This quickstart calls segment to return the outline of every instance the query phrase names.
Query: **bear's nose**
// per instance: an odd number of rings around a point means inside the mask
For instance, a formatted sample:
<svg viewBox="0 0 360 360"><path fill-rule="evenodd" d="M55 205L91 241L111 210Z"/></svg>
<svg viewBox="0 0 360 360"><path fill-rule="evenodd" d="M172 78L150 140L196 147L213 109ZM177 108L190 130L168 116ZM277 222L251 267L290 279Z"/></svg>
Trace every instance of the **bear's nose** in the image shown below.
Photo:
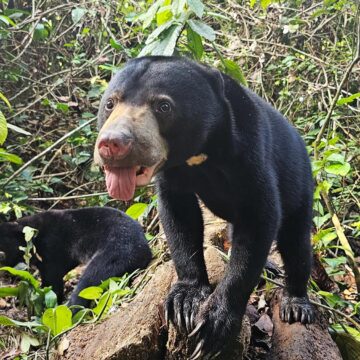
<svg viewBox="0 0 360 360"><path fill-rule="evenodd" d="M118 132L110 131L104 131L101 135L98 142L98 148L100 156L106 159L121 159L125 157L130 151L132 146L133 140L133 136L129 133L125 131Z"/></svg>

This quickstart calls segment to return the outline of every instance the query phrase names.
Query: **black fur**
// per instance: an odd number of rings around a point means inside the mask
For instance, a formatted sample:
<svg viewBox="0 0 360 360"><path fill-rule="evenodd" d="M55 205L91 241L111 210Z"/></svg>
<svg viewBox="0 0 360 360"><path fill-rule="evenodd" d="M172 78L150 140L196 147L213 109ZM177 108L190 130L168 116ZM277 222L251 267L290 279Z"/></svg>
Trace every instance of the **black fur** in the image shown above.
<svg viewBox="0 0 360 360"><path fill-rule="evenodd" d="M39 230L38 235L33 240L36 250L42 261L36 256L32 256L31 263L39 269L43 285L52 287L58 298L59 304L63 299L63 278L66 273L80 264L88 264L70 298L69 305L85 305L89 304L85 299L78 297L79 292L86 287L99 284L110 277L120 276L140 268L145 268L151 259L151 252L140 225L122 212L115 209L104 207L93 207L73 210L53 210L22 218L16 222L11 222L0 224L0 250L6 254L4 265L14 266L23 260L19 246L25 246L24 234L22 232L24 226L29 226Z"/></svg>
<svg viewBox="0 0 360 360"><path fill-rule="evenodd" d="M152 105L159 96L166 96L172 99L172 112L164 114L154 111L159 125L159 130L168 145L168 157L157 177L160 216L178 275L178 281L173 287L166 301L167 315L179 329L195 334L199 340L199 345L193 355L194 359L203 354L214 354L223 348L227 341L234 339L238 333L247 302L264 266L272 241L276 239L285 264L287 279L286 293L281 306L282 320L312 322L314 312L308 300L306 290L311 264L310 233L312 218L313 183L309 159L303 141L296 131L280 113L254 93L218 71L185 59L166 57L146 57L130 61L127 66L113 78L105 95L102 104L115 93L121 94L122 101L139 106ZM210 288L203 255L203 221L198 196L212 212L231 223L233 228L232 251L229 267L222 281L213 292ZM200 154L206 154L208 159L201 164L189 166L185 160ZM99 116L101 126L106 116L102 107Z"/></svg>

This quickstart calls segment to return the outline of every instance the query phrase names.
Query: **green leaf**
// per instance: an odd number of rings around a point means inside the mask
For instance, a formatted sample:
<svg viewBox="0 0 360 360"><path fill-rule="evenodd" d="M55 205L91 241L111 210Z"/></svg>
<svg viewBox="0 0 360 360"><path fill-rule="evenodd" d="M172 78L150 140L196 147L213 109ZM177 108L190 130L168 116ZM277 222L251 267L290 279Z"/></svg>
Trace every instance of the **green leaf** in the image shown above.
<svg viewBox="0 0 360 360"><path fill-rule="evenodd" d="M164 39L160 41L158 45L152 52L153 55L172 56L176 45L176 43L182 29L182 25L173 25L169 30L169 31Z"/></svg>
<svg viewBox="0 0 360 360"><path fill-rule="evenodd" d="M188 20L187 22L193 31L194 31L201 36L202 36L206 39L212 42L215 40L216 34L215 36L215 31L209 26L203 22L198 20Z"/></svg>
<svg viewBox="0 0 360 360"><path fill-rule="evenodd" d="M150 34L145 43L147 45L153 42L154 41L159 38L160 34L169 28L173 23L173 21L170 21L158 27Z"/></svg>
<svg viewBox="0 0 360 360"><path fill-rule="evenodd" d="M136 220L146 211L148 205L144 203L136 203L132 205L126 210L126 214L132 218Z"/></svg>
<svg viewBox="0 0 360 360"><path fill-rule="evenodd" d="M110 43L111 47L115 49L116 50L121 50L124 48L121 45L112 38L110 38Z"/></svg>
<svg viewBox="0 0 360 360"><path fill-rule="evenodd" d="M14 21L10 18L6 16L2 15L0 15L0 21L1 21L7 25L11 25L14 26L16 25Z"/></svg>
<svg viewBox="0 0 360 360"><path fill-rule="evenodd" d="M5 104L9 107L7 108L11 109L11 105L9 101L8 100L5 95L2 95L4 94L0 92L0 99L5 102Z"/></svg>
<svg viewBox="0 0 360 360"><path fill-rule="evenodd" d="M6 271L15 276L16 276L29 283L36 289L40 287L40 285L39 281L34 278L30 273L24 270L18 270L11 267L2 267L1 266L0 271Z"/></svg>
<svg viewBox="0 0 360 360"><path fill-rule="evenodd" d="M325 180L317 184L314 194L314 199L318 200L321 199L321 192L328 194L329 191L332 185L332 183L327 181L328 180Z"/></svg>
<svg viewBox="0 0 360 360"><path fill-rule="evenodd" d="M173 0L171 3L172 12L175 16L176 17L181 16L184 12L184 7L187 1L185 0Z"/></svg>
<svg viewBox="0 0 360 360"><path fill-rule="evenodd" d="M103 290L101 287L93 286L82 290L79 294L80 297L90 300L95 300L100 298L103 292Z"/></svg>
<svg viewBox="0 0 360 360"><path fill-rule="evenodd" d="M248 86L246 79L243 73L240 68L235 62L231 60L225 59L224 62L225 68L225 72L240 83L241 84L245 86Z"/></svg>
<svg viewBox="0 0 360 360"><path fill-rule="evenodd" d="M146 13L143 14L138 17L138 20L143 21L143 29L145 29L150 26L150 25L156 14L163 0L159 0L152 4L151 6Z"/></svg>
<svg viewBox="0 0 360 360"><path fill-rule="evenodd" d="M320 228L325 222L329 220L331 216L330 214L327 214L323 216L318 216L313 218L313 220L317 228Z"/></svg>
<svg viewBox="0 0 360 360"><path fill-rule="evenodd" d="M44 313L42 317L42 323L48 327L51 331L52 335L55 336L64 331L68 329L72 326L72 313L70 309L65 305L60 305L55 308L47 309Z"/></svg>
<svg viewBox="0 0 360 360"><path fill-rule="evenodd" d="M34 40L42 40L48 37L49 33L44 24L37 24L35 28L34 35L34 37L33 35Z"/></svg>
<svg viewBox="0 0 360 360"><path fill-rule="evenodd" d="M355 99L360 98L360 92L353 94L350 96L344 98L340 98L337 102L337 105L341 105L353 102Z"/></svg>
<svg viewBox="0 0 360 360"><path fill-rule="evenodd" d="M323 258L323 259L329 266L333 268L337 268L341 265L343 265L347 263L347 258L344 256L339 256L335 258Z"/></svg>
<svg viewBox="0 0 360 360"><path fill-rule="evenodd" d="M0 316L0 325L5 326L17 326L16 322L9 318L5 316L1 315Z"/></svg>
<svg viewBox="0 0 360 360"><path fill-rule="evenodd" d="M265 10L272 2L272 0L260 0L260 4L263 9Z"/></svg>
<svg viewBox="0 0 360 360"><path fill-rule="evenodd" d="M189 27L187 27L187 38L188 46L190 49L196 60L201 60L204 50L201 36L199 35L195 32Z"/></svg>
<svg viewBox="0 0 360 360"><path fill-rule="evenodd" d="M18 296L19 290L19 288L17 287L0 287L0 297L14 296Z"/></svg>
<svg viewBox="0 0 360 360"><path fill-rule="evenodd" d="M101 297L96 307L92 309L93 311L96 315L100 315L102 312L104 316L105 315L111 307L113 299L109 291L106 291Z"/></svg>
<svg viewBox="0 0 360 360"><path fill-rule="evenodd" d="M71 14L73 23L75 24L78 23L85 14L88 11L84 8L79 7L72 10Z"/></svg>
<svg viewBox="0 0 360 360"><path fill-rule="evenodd" d="M25 226L22 231L24 234L25 241L28 242L32 240L38 234L38 230L29 226Z"/></svg>
<svg viewBox="0 0 360 360"><path fill-rule="evenodd" d="M325 291L318 291L318 295L322 296L326 301L328 305L334 308L335 307L339 305L346 304L345 302L339 295L330 293Z"/></svg>
<svg viewBox="0 0 360 360"><path fill-rule="evenodd" d="M6 119L2 111L0 109L0 145L2 145L5 141L7 137L8 133L8 129Z"/></svg>
<svg viewBox="0 0 360 360"><path fill-rule="evenodd" d="M7 161L20 165L23 163L22 159L18 156L14 154L9 153L5 151L3 150L5 149L0 149L0 161Z"/></svg>
<svg viewBox="0 0 360 360"><path fill-rule="evenodd" d="M38 328L43 327L38 322L34 321L24 322L13 320L5 316L1 315L0 316L0 325L5 326L28 327L26 328Z"/></svg>
<svg viewBox="0 0 360 360"><path fill-rule="evenodd" d="M337 153L334 153L330 154L330 155L326 157L326 161L336 162L340 163L344 163L345 162L345 158L344 155Z"/></svg>
<svg viewBox="0 0 360 360"><path fill-rule="evenodd" d="M157 25L159 26L165 23L170 20L173 16L171 9L171 6L164 6L159 9L156 15Z"/></svg>
<svg viewBox="0 0 360 360"><path fill-rule="evenodd" d="M347 175L351 168L350 164L346 162L347 163L341 164L340 163L327 165L324 169L327 173L336 175L345 176Z"/></svg>
<svg viewBox="0 0 360 360"><path fill-rule="evenodd" d="M191 10L195 13L197 17L201 18L202 17L204 13L204 9L205 7L201 0L188 0L187 2Z"/></svg>
<svg viewBox="0 0 360 360"><path fill-rule="evenodd" d="M54 291L50 290L45 294L45 304L47 308L54 308L57 304L57 297Z"/></svg>

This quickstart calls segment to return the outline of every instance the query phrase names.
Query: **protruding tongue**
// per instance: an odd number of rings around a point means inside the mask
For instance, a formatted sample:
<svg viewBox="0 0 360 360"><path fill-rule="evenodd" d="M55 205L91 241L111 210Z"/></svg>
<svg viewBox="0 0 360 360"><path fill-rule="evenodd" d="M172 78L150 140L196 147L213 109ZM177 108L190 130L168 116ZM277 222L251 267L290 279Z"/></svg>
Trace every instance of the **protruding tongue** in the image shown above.
<svg viewBox="0 0 360 360"><path fill-rule="evenodd" d="M109 195L114 198L125 201L131 200L135 192L136 180L136 173L137 167L123 168L111 168L105 167L106 184Z"/></svg>

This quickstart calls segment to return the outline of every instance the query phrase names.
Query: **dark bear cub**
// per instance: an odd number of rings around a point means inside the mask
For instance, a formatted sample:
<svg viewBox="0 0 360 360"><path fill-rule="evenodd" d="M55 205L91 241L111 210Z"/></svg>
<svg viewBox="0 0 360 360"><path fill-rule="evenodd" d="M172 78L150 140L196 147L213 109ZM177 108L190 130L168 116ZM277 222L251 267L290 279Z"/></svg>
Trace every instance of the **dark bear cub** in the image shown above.
<svg viewBox="0 0 360 360"><path fill-rule="evenodd" d="M22 231L25 226L29 226L38 230L38 234L33 240L38 256L33 256L30 263L38 268L42 279L43 286L51 286L58 298L59 304L63 299L63 278L66 273L80 264L88 263L86 268L70 298L69 305L87 305L88 301L78 296L81 290L90 286L94 286L111 277L119 276L147 266L152 256L141 226L121 211L112 208L91 207L75 210L53 210L22 218L16 222L11 222L0 224L0 250L6 258L2 261L3 265L14 266L23 260L23 252L19 250L19 246L25 246L24 235Z"/></svg>

